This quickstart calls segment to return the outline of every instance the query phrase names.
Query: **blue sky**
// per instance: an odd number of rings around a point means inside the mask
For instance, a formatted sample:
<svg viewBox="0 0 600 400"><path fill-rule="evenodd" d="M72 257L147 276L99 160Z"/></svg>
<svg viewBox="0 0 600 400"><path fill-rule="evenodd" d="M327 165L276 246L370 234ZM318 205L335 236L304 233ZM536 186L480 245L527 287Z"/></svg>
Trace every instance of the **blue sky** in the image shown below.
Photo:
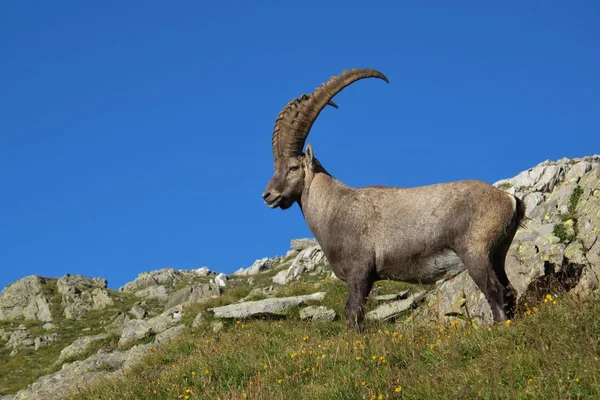
<svg viewBox="0 0 600 400"><path fill-rule="evenodd" d="M352 186L375 184L414 186L468 178L496 182L545 160L599 154L600 98L600 6L597 1L421 2L378 1L224 2L38 2L23 0L0 4L0 288L26 275L61 276L66 273L105 277L115 289L144 271L167 267L189 269L204 266L226 273L248 266L256 259L286 253L290 239L311 235L297 206L285 211L268 209L260 196L272 173L271 134L276 115L287 102L345 69L371 67L386 73L390 84L374 79L357 82L334 98L340 109L326 108L315 124L309 137L318 158L333 175Z"/></svg>

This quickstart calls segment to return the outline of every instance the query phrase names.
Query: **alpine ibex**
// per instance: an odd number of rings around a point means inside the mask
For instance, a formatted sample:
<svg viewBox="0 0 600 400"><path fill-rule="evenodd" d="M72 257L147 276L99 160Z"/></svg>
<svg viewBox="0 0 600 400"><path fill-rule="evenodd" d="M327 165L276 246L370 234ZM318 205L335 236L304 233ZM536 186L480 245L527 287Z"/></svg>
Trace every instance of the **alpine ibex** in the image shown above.
<svg viewBox="0 0 600 400"><path fill-rule="evenodd" d="M276 121L272 138L275 171L262 196L268 207L286 209L297 202L311 230L321 247L337 277L346 282L349 294L345 309L348 327L364 331L364 304L375 281L385 279L417 283L430 283L449 278L466 269L487 299L496 323L506 319L506 303L511 287L504 268L506 254L526 209L520 199L481 181L468 180L411 188L376 186L350 188L329 174L315 157L310 143L303 154L304 143L313 123L326 105L337 106L330 100L347 86L360 79L374 77L390 82L383 74L373 69L354 69L332 78L312 93L292 100L281 111Z"/></svg>

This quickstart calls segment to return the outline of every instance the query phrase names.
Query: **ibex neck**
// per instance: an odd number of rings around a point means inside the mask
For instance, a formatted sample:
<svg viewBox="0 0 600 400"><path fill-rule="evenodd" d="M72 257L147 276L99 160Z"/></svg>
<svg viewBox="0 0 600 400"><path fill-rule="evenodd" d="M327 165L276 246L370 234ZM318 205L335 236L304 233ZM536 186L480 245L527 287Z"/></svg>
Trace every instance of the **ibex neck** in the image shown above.
<svg viewBox="0 0 600 400"><path fill-rule="evenodd" d="M348 187L324 171L320 172L316 172L309 185L306 185L299 204L306 221L314 236L319 240L319 233L322 227L327 225L327 215L331 215L330 208L339 206L340 192Z"/></svg>

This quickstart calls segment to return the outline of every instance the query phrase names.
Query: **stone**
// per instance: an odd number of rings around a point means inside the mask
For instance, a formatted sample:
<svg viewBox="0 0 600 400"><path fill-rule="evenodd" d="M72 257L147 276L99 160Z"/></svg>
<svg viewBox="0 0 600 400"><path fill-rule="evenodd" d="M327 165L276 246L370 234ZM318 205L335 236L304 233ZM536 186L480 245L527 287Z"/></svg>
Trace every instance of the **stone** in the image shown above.
<svg viewBox="0 0 600 400"><path fill-rule="evenodd" d="M208 267L204 266L193 271L198 275L201 276L206 276L215 274L215 272L211 271Z"/></svg>
<svg viewBox="0 0 600 400"><path fill-rule="evenodd" d="M67 274L57 281L57 287L62 296L62 303L64 307L64 314L67 319L78 319L85 313L92 310L100 310L114 303L106 288L107 284L106 279L85 277L81 275L73 275Z"/></svg>
<svg viewBox="0 0 600 400"><path fill-rule="evenodd" d="M150 286L135 292L135 295L142 298L149 299L156 299L163 302L168 301L169 295L171 291L164 286L161 285L157 286Z"/></svg>
<svg viewBox="0 0 600 400"><path fill-rule="evenodd" d="M54 324L49 322L47 323L46 323L41 327L45 330L56 330L57 328L58 327Z"/></svg>
<svg viewBox="0 0 600 400"><path fill-rule="evenodd" d="M221 273L217 275L214 280L215 284L219 286L220 287L226 287L228 278L226 274Z"/></svg>
<svg viewBox="0 0 600 400"><path fill-rule="evenodd" d="M304 238L302 239L292 239L291 242L291 248L296 251L299 252L307 248L317 246L318 244L316 240L311 238Z"/></svg>
<svg viewBox="0 0 600 400"><path fill-rule="evenodd" d="M185 327L182 325L178 325L173 327L172 327L157 335L155 339L155 344L164 344L172 341L181 334L185 331Z"/></svg>
<svg viewBox="0 0 600 400"><path fill-rule="evenodd" d="M210 309L216 318L231 318L240 319L252 317L269 316L279 316L286 315L290 307L297 306L311 300L322 300L326 293L324 292L320 292L309 295L267 299L240 303Z"/></svg>
<svg viewBox="0 0 600 400"><path fill-rule="evenodd" d="M135 304L128 313L131 315L136 319L144 319L147 315L147 311L139 304Z"/></svg>
<svg viewBox="0 0 600 400"><path fill-rule="evenodd" d="M106 339L109 336L106 334L100 334L93 336L86 336L80 337L75 340L69 345L62 350L58 358L55 362L56 365L59 365L70 359L74 359L79 357L85 353L92 344L98 341Z"/></svg>
<svg viewBox="0 0 600 400"><path fill-rule="evenodd" d="M150 323L144 320L138 320L135 319L128 321L124 328L121 336L118 343L118 347L122 348L133 342L143 339L150 336L153 332Z"/></svg>
<svg viewBox="0 0 600 400"><path fill-rule="evenodd" d="M38 350L40 347L47 346L58 340L59 336L58 333L54 332L55 333L46 334L39 336L34 339L34 350Z"/></svg>
<svg viewBox="0 0 600 400"><path fill-rule="evenodd" d="M192 323L192 327L193 329L197 329L201 327L203 324L205 319L204 318L203 314L200 312L198 312Z"/></svg>
<svg viewBox="0 0 600 400"><path fill-rule="evenodd" d="M328 322L332 321L336 318L336 314L334 310L328 308L323 306L310 306L304 308L300 310L300 316L301 320L309 320L313 322Z"/></svg>
<svg viewBox="0 0 600 400"><path fill-rule="evenodd" d="M148 320L148 323L152 329L152 332L157 333L161 333L174 326L178 324L181 318L181 314L183 310L182 305L178 305L167 310L161 314Z"/></svg>
<svg viewBox="0 0 600 400"><path fill-rule="evenodd" d="M411 289L407 289L403 291L399 293L398 293L383 295L373 296L373 300L379 303L384 302L388 302L406 298Z"/></svg>
<svg viewBox="0 0 600 400"><path fill-rule="evenodd" d="M215 321L211 324L212 330L215 333L217 333L223 330L224 326L223 322L219 321Z"/></svg>
<svg viewBox="0 0 600 400"><path fill-rule="evenodd" d="M270 269L277 265L280 261L279 257L273 259L267 258L263 258L255 261L250 267L246 269L242 268L235 272L234 275L239 276L248 276L255 275Z"/></svg>
<svg viewBox="0 0 600 400"><path fill-rule="evenodd" d="M105 330L110 333L121 333L125 325L132 319L125 313L119 312L112 317L107 325L106 324Z"/></svg>
<svg viewBox="0 0 600 400"><path fill-rule="evenodd" d="M197 284L195 285L187 286L175 292L170 296L165 305L166 310L180 304L186 304L199 303L207 299L220 296L221 294L221 290L219 286L214 284Z"/></svg>
<svg viewBox="0 0 600 400"><path fill-rule="evenodd" d="M380 321L392 320L396 318L406 311L412 308L425 297L426 293L425 290L412 295L407 298L402 300L398 300L383 304L379 306L365 315L366 320L382 320Z"/></svg>
<svg viewBox="0 0 600 400"><path fill-rule="evenodd" d="M13 356L22 349L27 348L34 348L35 344L35 339L31 332L24 326L20 325L18 328L11 332L5 347L12 350L10 355Z"/></svg>
<svg viewBox="0 0 600 400"><path fill-rule="evenodd" d="M303 249L296 257L289 268L285 271L281 271L273 278L273 282L281 285L286 284L292 280L296 280L306 273L317 270L318 267L324 266L327 262L326 257L319 246L314 246Z"/></svg>
<svg viewBox="0 0 600 400"><path fill-rule="evenodd" d="M158 286L167 286L171 287L176 284L182 282L186 282L191 283L194 279L203 274L205 270L201 268L198 270L176 270L172 268L165 268L153 271L140 273L135 280L126 284L118 290L129 293L134 293L146 288ZM207 272L208 275L211 272Z"/></svg>
<svg viewBox="0 0 600 400"><path fill-rule="evenodd" d="M35 275L31 275L21 279L7 286L0 294L0 320L14 320L18 319L33 320L39 320L45 322L53 321L50 309L49 300L46 296L43 291L44 286L48 284L49 280L45 278Z"/></svg>

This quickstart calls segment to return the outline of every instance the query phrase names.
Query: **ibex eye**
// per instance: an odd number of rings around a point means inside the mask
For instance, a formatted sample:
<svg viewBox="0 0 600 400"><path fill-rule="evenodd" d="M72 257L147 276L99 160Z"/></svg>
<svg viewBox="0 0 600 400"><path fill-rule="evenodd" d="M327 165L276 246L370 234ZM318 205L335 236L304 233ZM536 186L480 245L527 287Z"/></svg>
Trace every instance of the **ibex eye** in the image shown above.
<svg viewBox="0 0 600 400"><path fill-rule="evenodd" d="M293 166L289 168L289 171L297 171L299 168L299 166Z"/></svg>

